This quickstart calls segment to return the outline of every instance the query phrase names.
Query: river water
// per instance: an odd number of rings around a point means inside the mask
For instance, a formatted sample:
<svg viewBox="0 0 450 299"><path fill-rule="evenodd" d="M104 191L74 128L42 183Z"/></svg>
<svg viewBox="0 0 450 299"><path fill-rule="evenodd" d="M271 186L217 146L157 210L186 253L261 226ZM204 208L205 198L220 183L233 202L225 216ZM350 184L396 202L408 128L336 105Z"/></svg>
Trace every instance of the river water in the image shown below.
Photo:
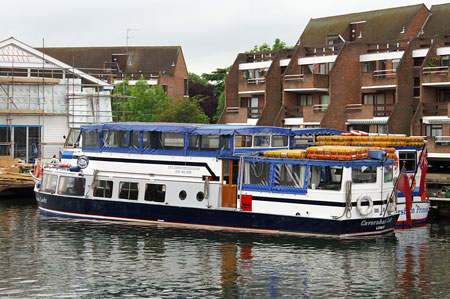
<svg viewBox="0 0 450 299"><path fill-rule="evenodd" d="M343 297L376 298L448 298L450 291L450 222L438 222L416 229L396 231L394 235L368 239L346 240L198 230L150 225L92 221L43 216L32 199L1 199L0 204L0 297L29 298L204 298L219 297L262 298L286 297L290 298Z"/></svg>

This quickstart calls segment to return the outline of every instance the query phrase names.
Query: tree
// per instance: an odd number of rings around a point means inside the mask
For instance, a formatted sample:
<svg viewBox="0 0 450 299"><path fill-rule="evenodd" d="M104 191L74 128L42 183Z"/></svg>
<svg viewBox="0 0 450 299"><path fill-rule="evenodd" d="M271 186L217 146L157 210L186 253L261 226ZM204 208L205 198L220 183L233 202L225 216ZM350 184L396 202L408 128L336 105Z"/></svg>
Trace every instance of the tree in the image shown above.
<svg viewBox="0 0 450 299"><path fill-rule="evenodd" d="M224 91L224 86L226 78L231 68L231 66L228 67L224 68L218 68L210 74L204 73L202 74L202 78L203 78L210 82L213 82L215 86L214 89L214 95L219 98L220 94Z"/></svg>
<svg viewBox="0 0 450 299"><path fill-rule="evenodd" d="M112 109L116 109L115 114L117 121L131 121L152 122L156 121L157 116L167 109L170 103L170 100L160 86L154 86L150 87L145 79L143 77L137 81L136 85L132 86L128 85L129 81L128 79L114 87L113 94L127 96L125 99L115 99Z"/></svg>
<svg viewBox="0 0 450 299"><path fill-rule="evenodd" d="M225 104L225 92L223 91L220 95L218 101L215 117L214 115L213 119L214 123L217 123L224 108Z"/></svg>
<svg viewBox="0 0 450 299"><path fill-rule="evenodd" d="M270 47L267 43L263 43L263 44L259 46L257 45L256 44L252 50L245 52L248 53L259 52L263 52L274 51L282 49L288 49L291 47L287 47L285 42L280 42L282 41L278 38L276 38L272 47Z"/></svg>
<svg viewBox="0 0 450 299"><path fill-rule="evenodd" d="M203 112L199 105L200 99L196 98L183 98L179 97L172 101L168 107L160 114L156 117L156 121L167 122L193 123L209 123L209 119L207 115Z"/></svg>
<svg viewBox="0 0 450 299"><path fill-rule="evenodd" d="M208 116L210 124L212 123L216 113L218 101L217 97L215 97L213 92L214 86L210 84L203 85L200 83L195 83L190 80L189 89L189 97L191 98L196 97L200 100L199 104L204 113Z"/></svg>
<svg viewBox="0 0 450 299"><path fill-rule="evenodd" d="M188 74L190 83L198 83L204 86L207 86L208 84L208 80L207 80L201 76L197 74L189 72Z"/></svg>

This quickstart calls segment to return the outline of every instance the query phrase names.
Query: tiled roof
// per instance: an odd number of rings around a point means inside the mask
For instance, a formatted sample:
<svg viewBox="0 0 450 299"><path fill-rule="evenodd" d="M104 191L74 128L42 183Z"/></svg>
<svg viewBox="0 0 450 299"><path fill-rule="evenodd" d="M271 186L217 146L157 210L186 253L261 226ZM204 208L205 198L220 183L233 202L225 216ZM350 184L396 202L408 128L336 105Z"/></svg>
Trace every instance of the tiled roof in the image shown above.
<svg viewBox="0 0 450 299"><path fill-rule="evenodd" d="M424 36L431 36L439 34L450 34L450 3L445 4L437 5L433 5L430 10L432 14L430 18L424 28Z"/></svg>
<svg viewBox="0 0 450 299"><path fill-rule="evenodd" d="M411 22L420 9L426 6L422 4L416 5L378 10L342 15L313 19L311 19L300 38L301 45L310 47L315 46L325 45L327 35L336 34L344 36L350 23L365 21L362 27L362 37L355 40L357 42L369 43L374 42L394 40L401 40L402 36L401 32L403 27L407 30Z"/></svg>
<svg viewBox="0 0 450 299"><path fill-rule="evenodd" d="M136 73L140 71L144 73L152 73L165 72L170 75L173 75L177 61L180 46L161 46L159 47L128 47L128 63L127 61L125 72L130 73ZM66 63L80 69L87 69L91 68L102 69L105 62L111 62L113 54L127 54L127 47L63 47L61 48L38 48L38 50Z"/></svg>

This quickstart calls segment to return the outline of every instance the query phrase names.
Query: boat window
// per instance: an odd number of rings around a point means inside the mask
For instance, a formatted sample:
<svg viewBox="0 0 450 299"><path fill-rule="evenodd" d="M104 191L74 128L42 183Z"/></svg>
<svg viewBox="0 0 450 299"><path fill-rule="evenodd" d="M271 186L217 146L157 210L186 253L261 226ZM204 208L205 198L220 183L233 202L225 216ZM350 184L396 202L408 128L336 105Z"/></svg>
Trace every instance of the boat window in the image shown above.
<svg viewBox="0 0 450 299"><path fill-rule="evenodd" d="M406 169L406 171L410 172L414 172L416 169L416 152L414 151L399 151L399 164L400 170L403 166L404 165Z"/></svg>
<svg viewBox="0 0 450 299"><path fill-rule="evenodd" d="M144 131L143 134L143 143L144 149L163 149L162 144L162 133L160 132L154 132Z"/></svg>
<svg viewBox="0 0 450 299"><path fill-rule="evenodd" d="M304 179L305 175L306 167L305 165L287 164L277 164L275 172L275 185L281 187L304 188Z"/></svg>
<svg viewBox="0 0 450 299"><path fill-rule="evenodd" d="M104 130L103 133L103 143L105 147L119 147L123 148L125 147L129 147L129 141L130 143L129 136L129 132L125 131L120 131Z"/></svg>
<svg viewBox="0 0 450 299"><path fill-rule="evenodd" d="M137 200L138 198L139 189L138 187L138 183L134 182L120 182L119 187L119 197L120 199L124 199Z"/></svg>
<svg viewBox="0 0 450 299"><path fill-rule="evenodd" d="M267 186L268 184L269 186L270 168L271 164L267 163L250 162L246 162L245 164L244 173L244 184L263 185Z"/></svg>
<svg viewBox="0 0 450 299"><path fill-rule="evenodd" d="M332 190L341 190L342 175L343 167L331 166L310 166L310 173L308 185L309 189Z"/></svg>
<svg viewBox="0 0 450 299"><path fill-rule="evenodd" d="M170 150L184 150L184 133L177 133L166 132L162 133L162 141L163 149Z"/></svg>
<svg viewBox="0 0 450 299"><path fill-rule="evenodd" d="M273 135L272 138L272 147L284 147L288 146L288 136L284 135Z"/></svg>
<svg viewBox="0 0 450 299"><path fill-rule="evenodd" d="M230 149L230 136L208 135L188 135L188 149L194 151L210 151L225 150Z"/></svg>
<svg viewBox="0 0 450 299"><path fill-rule="evenodd" d="M98 148L99 146L99 133L96 131L83 131L82 134L82 145L83 147L92 148Z"/></svg>
<svg viewBox="0 0 450 299"><path fill-rule="evenodd" d="M236 135L235 138L235 147L252 147L252 136L250 135Z"/></svg>
<svg viewBox="0 0 450 299"><path fill-rule="evenodd" d="M59 180L58 189L58 194L63 195L80 196L84 196L85 186L85 178L79 177L60 176Z"/></svg>
<svg viewBox="0 0 450 299"><path fill-rule="evenodd" d="M254 143L253 141L254 147L270 147L270 136L254 136Z"/></svg>
<svg viewBox="0 0 450 299"><path fill-rule="evenodd" d="M166 185L160 184L146 184L145 195L144 199L147 201L161 202L162 203L165 201Z"/></svg>
<svg viewBox="0 0 450 299"><path fill-rule="evenodd" d="M390 182L394 181L393 180L393 167L389 165L384 167L384 181L385 183Z"/></svg>
<svg viewBox="0 0 450 299"><path fill-rule="evenodd" d="M42 192L55 193L56 191L57 180L57 176L55 175L48 174L44 174L41 186L41 190Z"/></svg>
<svg viewBox="0 0 450 299"><path fill-rule="evenodd" d="M377 167L373 166L363 166L361 167L352 167L352 182L356 184L361 183L375 183L377 178Z"/></svg>
<svg viewBox="0 0 450 299"><path fill-rule="evenodd" d="M97 184L98 185L93 188L93 193L94 197L99 197L110 198L112 197L113 183L112 181L99 180Z"/></svg>
<svg viewBox="0 0 450 299"><path fill-rule="evenodd" d="M139 138L140 132L138 131L131 131L130 135L131 138L130 143L130 147L138 149L140 148L139 142Z"/></svg>
<svg viewBox="0 0 450 299"><path fill-rule="evenodd" d="M66 137L65 146L67 148L75 148L79 147L80 136L81 134L81 130L77 128L71 128L69 132L69 134L67 138Z"/></svg>
<svg viewBox="0 0 450 299"><path fill-rule="evenodd" d="M305 147L310 146L315 144L314 140L314 136L310 135L298 135L294 137L294 148L299 147Z"/></svg>

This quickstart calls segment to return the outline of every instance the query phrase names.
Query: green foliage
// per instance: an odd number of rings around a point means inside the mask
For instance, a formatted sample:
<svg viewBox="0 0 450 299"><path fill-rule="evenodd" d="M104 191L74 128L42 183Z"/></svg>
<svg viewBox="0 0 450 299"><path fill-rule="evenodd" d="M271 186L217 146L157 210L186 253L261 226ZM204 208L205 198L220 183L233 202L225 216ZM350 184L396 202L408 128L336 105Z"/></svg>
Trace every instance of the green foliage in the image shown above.
<svg viewBox="0 0 450 299"><path fill-rule="evenodd" d="M274 43L272 47L272 51L273 50L287 49L286 43L285 42L281 42L279 38L276 38Z"/></svg>
<svg viewBox="0 0 450 299"><path fill-rule="evenodd" d="M200 76L210 82L212 82L215 86L213 92L216 97L219 97L222 92L224 91L225 87L225 81L228 74L231 68L231 66L224 68L218 68L210 74L204 73Z"/></svg>
<svg viewBox="0 0 450 299"><path fill-rule="evenodd" d="M169 106L157 116L156 121L167 122L192 123L209 123L209 119L207 115L201 110L199 103L202 100L198 97L190 98L184 98L178 97L177 99L173 100Z"/></svg>
<svg viewBox="0 0 450 299"><path fill-rule="evenodd" d="M216 124L217 123L224 108L225 104L225 91L223 91L220 95L218 99L218 104L215 116L214 115L213 120Z"/></svg>
<svg viewBox="0 0 450 299"><path fill-rule="evenodd" d="M189 80L193 83L199 83L203 85L203 86L207 86L208 84L208 80L197 74L190 72L188 73L189 77Z"/></svg>
<svg viewBox="0 0 450 299"><path fill-rule="evenodd" d="M113 91L113 94L127 96L126 98L113 98L113 114L116 121L129 121L154 122L161 113L166 110L170 103L170 100L160 86L154 86L150 87L145 79L141 78L134 86L129 86L129 80L124 80L124 82L116 85Z"/></svg>
<svg viewBox="0 0 450 299"><path fill-rule="evenodd" d="M261 46L255 45L253 49L249 51L245 52L246 53L261 52L265 52L274 51L282 49L289 49L289 47L287 47L285 42L280 42L282 41L278 38L276 38L272 47L270 47L267 43L263 43Z"/></svg>
<svg viewBox="0 0 450 299"><path fill-rule="evenodd" d="M440 65L440 61L439 57L435 57L431 56L430 58L429 56L427 63L427 67L436 67Z"/></svg>

